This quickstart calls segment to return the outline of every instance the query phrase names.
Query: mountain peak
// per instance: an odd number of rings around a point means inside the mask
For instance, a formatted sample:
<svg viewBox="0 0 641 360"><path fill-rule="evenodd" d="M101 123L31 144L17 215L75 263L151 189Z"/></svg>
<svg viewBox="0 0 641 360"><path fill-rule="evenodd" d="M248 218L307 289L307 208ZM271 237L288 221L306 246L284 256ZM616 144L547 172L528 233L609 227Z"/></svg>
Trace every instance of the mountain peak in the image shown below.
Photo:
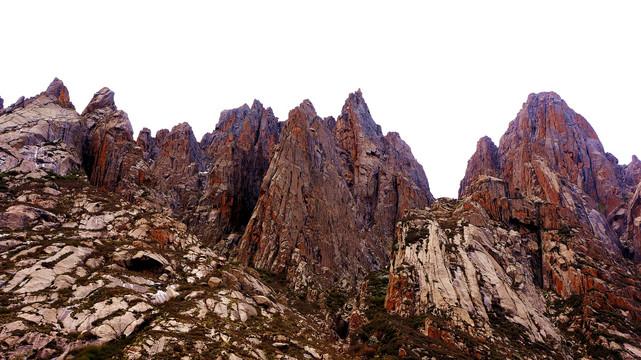
<svg viewBox="0 0 641 360"><path fill-rule="evenodd" d="M84 115L95 110L103 108L108 108L112 110L117 110L114 99L115 93L107 87L104 87L97 92L96 92L91 100L85 109L82 114Z"/></svg>
<svg viewBox="0 0 641 360"><path fill-rule="evenodd" d="M317 113L313 104L309 99L304 99L300 105L293 109L289 113L289 121L297 121L303 119L313 119L317 117Z"/></svg>
<svg viewBox="0 0 641 360"><path fill-rule="evenodd" d="M553 91L547 91L545 92L533 93L529 94L527 101L527 103L529 103L535 101L563 101L563 100L559 94Z"/></svg>
<svg viewBox="0 0 641 360"><path fill-rule="evenodd" d="M44 93L56 99L59 104L63 107L68 108L75 109L74 105L71 103L68 90L60 79L56 77L50 84Z"/></svg>
<svg viewBox="0 0 641 360"><path fill-rule="evenodd" d="M343 132L348 131L354 134L362 132L369 138L378 138L382 136L382 131L380 126L374 122L369 109L363 97L362 93L360 89L353 93L350 93L343 106L341 114L337 120L337 128Z"/></svg>
<svg viewBox="0 0 641 360"><path fill-rule="evenodd" d="M251 107L252 110L262 111L263 109L263 105L259 100L255 99L254 100Z"/></svg>
<svg viewBox="0 0 641 360"><path fill-rule="evenodd" d="M459 197L460 199L468 194L468 186L476 179L483 175L496 177L498 175L499 161L498 148L489 136L483 136L477 143L476 151L469 161L465 176L460 182Z"/></svg>

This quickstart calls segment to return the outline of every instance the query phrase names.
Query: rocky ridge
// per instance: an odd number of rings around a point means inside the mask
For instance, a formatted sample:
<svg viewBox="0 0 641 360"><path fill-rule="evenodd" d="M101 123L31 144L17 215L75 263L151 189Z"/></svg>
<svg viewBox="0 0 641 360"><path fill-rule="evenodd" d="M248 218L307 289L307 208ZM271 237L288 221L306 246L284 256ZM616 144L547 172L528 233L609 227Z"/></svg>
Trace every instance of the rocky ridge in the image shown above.
<svg viewBox="0 0 641 360"><path fill-rule="evenodd" d="M64 358L93 351L88 345L102 345L100 352L117 347L117 353L128 358L171 356L183 352L260 358L298 354L318 358L347 356L340 346L318 347L318 341L337 341L333 320L298 299L312 279L321 280L316 255L297 243L297 262L256 266L262 273L228 260L237 254L248 264L257 264L244 258L247 244L240 241L248 221L256 224L256 209L289 203L300 206L300 198L277 197L271 204L268 195L280 184L272 174L291 170L292 163L275 159L312 157L328 166L321 170L336 178L315 189L329 194L337 184L345 189L340 202L320 204L318 211L333 212L339 205L353 208L336 222L356 240L364 231L368 234L361 242L344 237L339 245L333 237L323 242L323 256L340 264L341 276L334 272L309 292L323 305L329 290L339 284L345 289L356 289L355 282L375 268L384 267L395 222L405 209L433 202L424 172L398 134L383 135L369 113L360 91L350 96L338 121L317 118L310 102L314 120L323 121L320 139L312 126L294 130L296 121L281 123L260 102L223 112L216 129L197 143L188 123L152 134L144 128L135 140L127 113L117 108L113 91L105 87L97 92L81 114L76 113L63 84L56 78L44 93L1 110L0 135L7 139L2 163L0 223L4 264L0 286L6 311L1 330L3 352L12 356ZM282 333L273 335L272 347L263 343L271 340L257 333L251 347L233 340L245 332L268 328L273 319ZM290 130L323 144L331 157L327 160L294 143ZM358 217L357 227L350 224L347 216ZM244 323L256 317L255 330ZM322 231L323 224L317 222L314 231ZM281 133L287 133L287 142L281 141ZM313 211L303 221L313 221ZM296 265L304 271L289 272ZM307 338L295 341L296 334Z"/></svg>
<svg viewBox="0 0 641 360"><path fill-rule="evenodd" d="M338 120L318 117L312 104L307 100L290 112L279 143L262 185L260 197L239 246L239 259L250 266L284 274L294 282L295 289L307 292L313 299L321 288L339 284L348 289L370 272L385 266L394 226L404 209L427 206L433 200L424 172L407 147L395 134L382 135L380 127L374 124L360 91L350 95Z"/></svg>
<svg viewBox="0 0 641 360"><path fill-rule="evenodd" d="M63 175L81 168L82 160L82 142L84 130L82 120L76 112L69 98L68 92L60 80L56 78L45 91L34 97L27 99L22 97L15 103L0 111L1 120L0 125L0 172L12 170L26 172L38 170L45 170L54 171Z"/></svg>
<svg viewBox="0 0 641 360"><path fill-rule="evenodd" d="M259 102L223 112L214 131L197 141L188 123L154 134L144 128L135 140L127 114L115 106L114 93L106 87L97 92L85 110L78 115L61 80L55 79L45 92L0 110L0 302L0 347L5 357L47 358L90 357L100 353L122 358L413 358L641 358L640 254L641 163L636 157L626 166L605 151L591 126L555 93L531 94L497 147L488 137L480 139L461 185L458 200L432 198L424 171L396 132L384 135L374 121L360 91L350 94L338 118L320 118L307 99L281 123Z"/></svg>
<svg viewBox="0 0 641 360"><path fill-rule="evenodd" d="M503 137L498 148L488 137L480 139L461 185L459 200L439 200L430 210L409 212L396 231L397 250L393 252L386 306L389 311L405 316L429 313L445 317L448 326L434 329L428 321L424 329L453 340L452 328L465 329L472 333L495 340L515 334L504 334L506 324L528 335L513 337L511 341L530 345L512 349L524 357L533 348L546 344L545 355L563 358L583 356L635 358L640 354L641 339L638 334L640 316L638 265L633 259L635 255L634 243L625 232L634 216L629 214L635 203L628 202L635 187L636 161L627 166L619 166L615 157L605 152L594 131L584 118L577 114L555 93L531 94Z"/></svg>
<svg viewBox="0 0 641 360"><path fill-rule="evenodd" d="M201 144L207 157L213 161L208 170L208 177L198 204L198 214L191 227L199 229L204 241L214 243L224 240L220 246L221 250L232 248L237 242L250 218L259 196L261 184L275 150L283 126L274 115L271 108L266 108L256 99L251 107L245 105L239 108L222 112L215 130L203 137Z"/></svg>

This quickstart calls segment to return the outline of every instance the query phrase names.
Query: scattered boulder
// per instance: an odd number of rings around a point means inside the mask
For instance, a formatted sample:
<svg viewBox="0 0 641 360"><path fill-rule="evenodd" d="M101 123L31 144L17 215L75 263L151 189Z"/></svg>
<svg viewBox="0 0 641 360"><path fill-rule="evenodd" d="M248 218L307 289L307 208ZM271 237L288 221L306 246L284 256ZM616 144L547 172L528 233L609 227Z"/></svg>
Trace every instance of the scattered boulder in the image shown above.
<svg viewBox="0 0 641 360"><path fill-rule="evenodd" d="M221 278L217 277L211 277L208 281L208 285L213 288L216 288L222 285L223 281Z"/></svg>
<svg viewBox="0 0 641 360"><path fill-rule="evenodd" d="M37 208L25 205L15 205L6 209L6 211L0 214L0 228L7 228L14 231L24 229L33 225L40 220L51 223L58 223L59 221L57 216L50 212Z"/></svg>

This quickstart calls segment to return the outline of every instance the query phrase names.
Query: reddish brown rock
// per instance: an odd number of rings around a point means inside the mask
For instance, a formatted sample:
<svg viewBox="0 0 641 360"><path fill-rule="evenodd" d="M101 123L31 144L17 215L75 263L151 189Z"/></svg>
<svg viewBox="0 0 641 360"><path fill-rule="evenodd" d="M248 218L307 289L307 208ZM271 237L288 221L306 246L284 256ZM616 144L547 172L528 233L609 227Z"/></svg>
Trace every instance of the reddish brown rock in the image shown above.
<svg viewBox="0 0 641 360"><path fill-rule="evenodd" d="M225 235L236 232L241 234L250 217L258 199L261 184L279 139L281 127L271 108L264 108L260 102L255 100L251 107L245 105L236 109L223 111L215 130L204 136L201 145L205 150L209 162L208 171L198 209L198 216L189 226L203 236L203 240L216 243ZM222 244L228 248L232 244Z"/></svg>
<svg viewBox="0 0 641 360"><path fill-rule="evenodd" d="M88 130L84 150L84 166L91 183L96 186L111 190L118 190L127 198L131 199L148 171L143 160L143 153L133 140L133 130L127 114L123 111L117 109L114 100L114 93L106 87L97 92L83 112L82 117Z"/></svg>
<svg viewBox="0 0 641 360"><path fill-rule="evenodd" d="M641 162L636 155L633 155L630 163L621 167L623 169L622 174L623 180L627 186L635 187L641 180Z"/></svg>
<svg viewBox="0 0 641 360"><path fill-rule="evenodd" d="M605 152L596 134L584 118L576 113L555 93L531 94L501 140L498 148L487 138L480 139L461 185L459 202L438 204L425 212L412 213L397 230L398 250L393 254L386 306L389 310L405 316L419 314L435 307L454 314L458 324L463 327L473 323L476 331L485 327L482 318L505 315L500 312L521 302L527 305L509 309L506 319L528 328L532 341L544 333L558 342L558 332L551 325L556 322L581 324L581 333L588 336L599 326L616 324L614 318L588 316L589 311L622 311L629 322L641 316L641 306L625 284L632 282L636 288L641 284L632 274L638 273L638 260L632 261L641 246L640 196L631 189L637 184L640 164L635 157L629 165L621 166L615 157ZM565 301L583 299L583 310L575 315L556 320L546 313L543 292L548 290ZM638 342L638 336L626 329L626 333ZM473 273L480 274L483 281L473 279ZM518 315L523 309L530 314ZM500 305L498 314L494 302Z"/></svg>
<svg viewBox="0 0 641 360"><path fill-rule="evenodd" d="M384 266L395 223L401 207L422 207L428 205L432 200L424 173L404 144L393 134L386 139L373 121L361 94L357 92L349 97L338 120L319 118L308 100L291 112L261 188L261 195L239 246L239 259L251 266L286 274L298 290L306 290L314 281L324 285L337 284L340 279L346 279L348 287L371 270Z"/></svg>
<svg viewBox="0 0 641 360"><path fill-rule="evenodd" d="M201 173L206 169L206 162L204 154L195 138L191 127L186 122L173 127L171 131L165 130L158 131L155 138L150 138L145 130L140 133L137 143L142 147L144 158L149 167L148 176L154 181L148 185L163 195L163 202L167 203L173 211L175 216L181 220L187 222L187 216L193 214L200 198L202 185Z"/></svg>
<svg viewBox="0 0 641 360"><path fill-rule="evenodd" d="M615 210L622 197L618 188L615 166L608 158L594 130L581 115L575 113L557 94L550 92L530 95L516 119L510 123L508 130L502 138L499 148L501 166L498 170L496 162L490 166L484 160L492 155L484 150L481 143L486 143L489 139L481 141L477 152L468 163L468 171L462 182L461 192L465 193L465 188L480 174L501 177L510 184L510 193L526 196L536 196L554 204L561 204L557 178L561 177L570 184L575 184L581 190L606 206L608 212Z"/></svg>
<svg viewBox="0 0 641 360"><path fill-rule="evenodd" d="M600 229L596 235L605 245L605 249L596 249L600 253L613 252L617 257L628 252L617 234L622 234L626 202L625 198L630 196L631 188L625 182L631 183L635 181L637 164L633 162L629 167L620 167L615 157L605 152L594 130L581 115L577 114L555 93L530 94L515 120L511 122L498 149L483 145L490 139L481 139L476 154L469 160L467 173L461 183L460 197L463 198L473 193L475 197L487 197L493 204L486 203L484 207L497 215L491 208L502 202L504 208L508 199L524 199L531 203L543 203L560 216L561 221L544 213L528 219L520 218L521 221L553 228L582 224ZM483 176L497 177L507 184L507 192L499 197L486 196L470 190L476 180ZM605 221L610 226L602 227L595 226ZM510 204L518 202L510 200Z"/></svg>
<svg viewBox="0 0 641 360"><path fill-rule="evenodd" d="M626 235L625 239L627 244L631 246L632 255L637 261L641 261L641 183L639 183L635 190L626 212Z"/></svg>
<svg viewBox="0 0 641 360"><path fill-rule="evenodd" d="M468 190L470 180L474 180L483 175L493 177L499 177L499 166L498 149L491 139L489 137L485 136L478 141L476 151L468 163L466 174L460 184L459 197L463 197L468 194L463 193Z"/></svg>
<svg viewBox="0 0 641 360"><path fill-rule="evenodd" d="M75 109L74 105L71 103L68 90L60 79L55 78L51 84L48 87L45 93L56 100L59 105L65 108Z"/></svg>

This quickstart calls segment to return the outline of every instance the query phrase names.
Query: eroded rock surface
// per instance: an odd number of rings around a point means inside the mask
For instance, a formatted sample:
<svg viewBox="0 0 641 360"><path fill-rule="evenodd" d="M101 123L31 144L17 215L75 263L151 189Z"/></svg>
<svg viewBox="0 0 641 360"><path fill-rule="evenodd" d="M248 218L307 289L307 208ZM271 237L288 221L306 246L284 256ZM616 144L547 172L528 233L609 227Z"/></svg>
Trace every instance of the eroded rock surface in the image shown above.
<svg viewBox="0 0 641 360"><path fill-rule="evenodd" d="M589 354L601 350L603 354L622 351L622 344L609 342L599 331L624 337L631 347L638 348L641 340L635 330L640 318L638 264L633 260L635 252L635 198L632 194L638 180L638 160L622 167L611 154L606 153L593 130L584 118L576 113L555 93L531 94L497 146L488 138L480 139L461 185L459 200L440 200L427 211L410 211L396 230L397 250L393 252L386 306L390 311L405 316L436 313L446 318L449 325L438 327L425 323L426 333L451 332L453 327L488 336L506 335L502 329L513 327L528 335L517 340L552 345L551 351L559 353ZM585 346L584 338L589 338L595 347ZM623 351L626 356L635 357L634 352Z"/></svg>
<svg viewBox="0 0 641 360"><path fill-rule="evenodd" d="M282 126L274 115L271 108L266 108L256 99L251 107L245 105L239 108L222 112L216 128L212 133L206 134L201 143L210 161L207 177L199 203L197 218L190 223L190 227L199 232L205 241L216 243L224 236L233 233L239 234L236 239L241 235L253 211L259 196L260 187L279 139ZM230 247L237 244L224 242L221 247Z"/></svg>
<svg viewBox="0 0 641 360"><path fill-rule="evenodd" d="M340 349L325 342L333 337L329 328L303 316L290 300L298 298L266 285L273 280L251 269L231 264L217 253L206 247L162 206L148 201L128 202L118 195L90 185L85 177L49 176L46 181L22 173L4 175L7 196L0 199L0 220L6 214L21 214L27 219L15 227L0 226L0 308L0 358L68 358L80 354L93 354L88 345L98 346L111 343L100 350L103 355L120 343L118 352L110 355L138 359L190 354L190 358L216 358L233 352L244 358L265 359L269 356L298 352L324 354L328 358L341 358ZM286 338L287 349L282 350L271 344L282 338ZM51 210L40 209L40 204L54 203ZM207 284L212 279L221 279L213 288Z"/></svg>
<svg viewBox="0 0 641 360"><path fill-rule="evenodd" d="M294 282L296 289L304 291L313 284L334 285L344 281L343 285L349 287L372 270L385 266L395 222L404 209L427 206L433 199L423 170L414 159L408 147L394 134L383 136L379 126L375 125L360 92L350 95L338 120L318 117L311 102L305 101L290 113L268 171L263 181L260 197L239 246L239 259L248 265L286 275Z"/></svg>
<svg viewBox="0 0 641 360"><path fill-rule="evenodd" d="M81 155L83 136L85 130L81 119L78 115L69 99L69 94L67 89L57 77L44 92L32 98L26 99L22 98L17 102L7 108L0 110L0 173L11 170L23 172L30 172L35 170L50 171L64 175L81 168L82 159Z"/></svg>

